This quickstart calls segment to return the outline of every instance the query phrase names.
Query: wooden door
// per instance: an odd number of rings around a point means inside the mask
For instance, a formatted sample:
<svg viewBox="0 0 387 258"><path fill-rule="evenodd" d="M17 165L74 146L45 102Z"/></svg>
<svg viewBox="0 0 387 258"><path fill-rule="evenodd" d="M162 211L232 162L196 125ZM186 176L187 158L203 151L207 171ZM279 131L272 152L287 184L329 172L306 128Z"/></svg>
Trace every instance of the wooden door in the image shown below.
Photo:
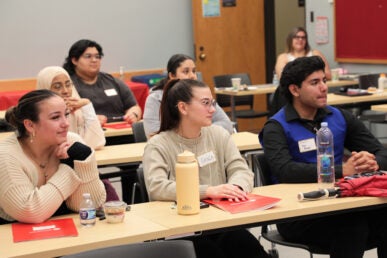
<svg viewBox="0 0 387 258"><path fill-rule="evenodd" d="M227 7L222 6L223 0L219 0L220 11L220 15L216 17L204 17L202 8L203 4L211 0L192 0L193 24L195 51L195 55L197 70L202 72L204 82L213 87L213 76L223 74L248 72L253 84L261 84L266 82L265 49L264 10L264 0L235 0L237 6ZM266 110L266 100L265 96L256 96L255 100L255 108L259 110ZM256 119L252 119L256 122L247 123L246 127L242 126L244 130L253 130L260 127L264 121L260 121L258 125Z"/></svg>

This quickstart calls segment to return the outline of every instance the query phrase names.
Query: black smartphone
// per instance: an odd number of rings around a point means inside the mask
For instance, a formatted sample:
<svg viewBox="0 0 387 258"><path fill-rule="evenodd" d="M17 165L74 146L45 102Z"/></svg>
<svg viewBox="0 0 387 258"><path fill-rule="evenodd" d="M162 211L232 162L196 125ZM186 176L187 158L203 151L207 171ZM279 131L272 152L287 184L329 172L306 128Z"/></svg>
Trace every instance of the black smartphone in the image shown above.
<svg viewBox="0 0 387 258"><path fill-rule="evenodd" d="M209 204L204 202L200 202L200 209L207 208L209 207Z"/></svg>

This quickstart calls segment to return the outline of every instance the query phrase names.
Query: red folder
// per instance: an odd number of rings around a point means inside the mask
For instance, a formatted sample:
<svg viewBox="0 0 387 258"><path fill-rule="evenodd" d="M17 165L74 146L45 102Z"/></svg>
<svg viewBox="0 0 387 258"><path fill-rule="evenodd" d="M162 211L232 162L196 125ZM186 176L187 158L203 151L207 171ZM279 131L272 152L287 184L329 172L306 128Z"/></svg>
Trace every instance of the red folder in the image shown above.
<svg viewBox="0 0 387 258"><path fill-rule="evenodd" d="M120 122L104 124L103 127L105 128L120 129L127 128L131 128L132 126L131 124L125 121L126 122Z"/></svg>
<svg viewBox="0 0 387 258"><path fill-rule="evenodd" d="M51 238L73 236L78 236L78 232L75 226L74 222L72 218L68 218L64 219L58 219L46 221L47 222L33 224L17 223L12 224L12 228L13 238L14 242L28 241L33 240L37 240Z"/></svg>
<svg viewBox="0 0 387 258"><path fill-rule="evenodd" d="M255 194L248 194L248 199L244 201L236 202L225 199L218 200L208 199L203 200L203 201L223 210L232 213L237 213L250 211L257 210L263 210L268 209L274 206L281 200L280 198L264 196Z"/></svg>

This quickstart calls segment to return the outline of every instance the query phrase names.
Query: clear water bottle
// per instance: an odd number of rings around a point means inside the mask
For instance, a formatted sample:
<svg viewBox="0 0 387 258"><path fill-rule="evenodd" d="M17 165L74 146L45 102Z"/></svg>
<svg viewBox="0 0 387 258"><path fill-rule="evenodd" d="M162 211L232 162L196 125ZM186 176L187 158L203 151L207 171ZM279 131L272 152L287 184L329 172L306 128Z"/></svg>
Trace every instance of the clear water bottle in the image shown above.
<svg viewBox="0 0 387 258"><path fill-rule="evenodd" d="M84 193L83 195L83 199L80 205L80 211L79 209L80 218L80 222L82 226L86 227L90 227L95 225L96 221L96 208L91 198L91 197L90 193Z"/></svg>
<svg viewBox="0 0 387 258"><path fill-rule="evenodd" d="M273 85L278 86L279 84L278 76L277 75L275 71L273 71L273 76L272 83Z"/></svg>
<svg viewBox="0 0 387 258"><path fill-rule="evenodd" d="M322 122L321 127L318 131L316 135L317 153L317 170L318 182L321 188L328 188L333 186L335 180L334 161L334 148L333 135L331 131L328 127L328 122Z"/></svg>

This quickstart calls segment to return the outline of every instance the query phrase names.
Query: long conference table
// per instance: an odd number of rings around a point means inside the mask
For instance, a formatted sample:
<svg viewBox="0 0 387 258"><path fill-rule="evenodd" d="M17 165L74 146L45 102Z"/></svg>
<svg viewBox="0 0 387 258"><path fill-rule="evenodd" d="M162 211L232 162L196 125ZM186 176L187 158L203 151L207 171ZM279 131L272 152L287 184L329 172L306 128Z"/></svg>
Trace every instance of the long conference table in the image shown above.
<svg viewBox="0 0 387 258"><path fill-rule="evenodd" d="M144 142L142 143L134 143L115 145L106 146L102 149L96 151L96 158L98 166L116 165L132 163L141 163L143 154L146 143ZM239 132L231 135L238 148L241 152L246 151L261 149L261 146L258 139L258 135L250 132Z"/></svg>
<svg viewBox="0 0 387 258"><path fill-rule="evenodd" d="M387 198L369 197L350 197L301 202L297 200L297 193L317 190L317 184L277 184L279 185L266 186L255 188L253 193L281 198L280 202L271 209L232 214L213 207L202 209L198 215L178 215L171 202L153 202L131 205L131 211L127 212L123 223L117 224L108 224L106 220L98 221L94 227L88 228L81 228L77 214L62 216L73 219L78 231L78 237L65 237L14 243L10 224L0 226L0 258L7 257L56 257L104 247L113 246L144 241L161 240L187 234L198 233L209 234L214 230L226 230L237 227L246 228L283 221L291 221L300 218L310 218L346 212L353 212L357 210L374 209L387 205Z"/></svg>
<svg viewBox="0 0 387 258"><path fill-rule="evenodd" d="M231 118L232 121L236 121L235 112L235 97L239 96L254 95L258 95L269 94L274 93L278 86L273 84L260 84L258 85L249 85L246 90L234 90L231 88L215 88L215 94L226 95L230 96ZM337 87L354 86L358 86L358 80L340 80L338 81L327 81L327 85L331 88Z"/></svg>

